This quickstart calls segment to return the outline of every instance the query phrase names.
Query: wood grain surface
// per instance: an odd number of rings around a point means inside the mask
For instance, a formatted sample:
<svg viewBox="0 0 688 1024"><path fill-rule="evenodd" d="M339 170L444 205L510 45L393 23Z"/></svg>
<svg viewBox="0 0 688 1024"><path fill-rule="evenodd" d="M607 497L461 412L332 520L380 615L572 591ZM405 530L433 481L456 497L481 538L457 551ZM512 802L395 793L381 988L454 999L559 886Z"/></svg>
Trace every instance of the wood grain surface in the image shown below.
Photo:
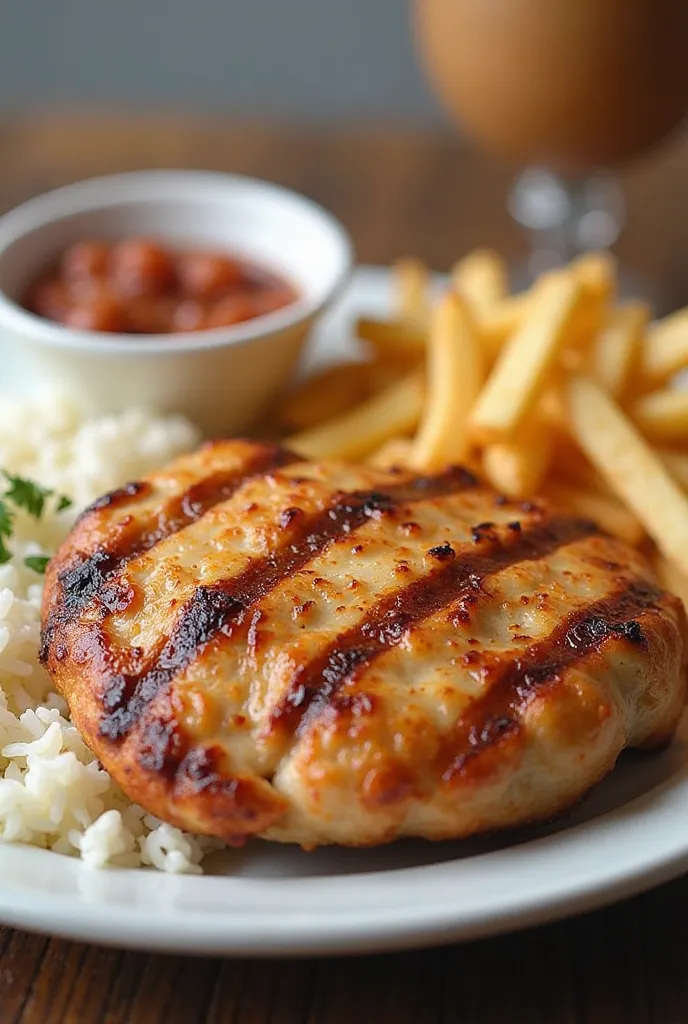
<svg viewBox="0 0 688 1024"><path fill-rule="evenodd" d="M198 959L111 951L0 928L0 1024L367 1024L521 1024L682 1024L688 1020L688 880L681 880L617 906L562 923L488 941L411 953L348 959L273 961ZM512 171L486 161L449 135L429 135L377 126L339 130L198 121L183 117L55 115L0 122L0 211L51 187L96 174L146 167L204 167L260 175L301 190L330 208L351 230L361 262L384 262L407 252L419 254L440 270L473 245L493 245L515 258L524 253L524 240L509 221L504 204ZM688 148L679 144L626 176L630 220L618 250L628 267L661 289L667 306L688 302Z"/></svg>

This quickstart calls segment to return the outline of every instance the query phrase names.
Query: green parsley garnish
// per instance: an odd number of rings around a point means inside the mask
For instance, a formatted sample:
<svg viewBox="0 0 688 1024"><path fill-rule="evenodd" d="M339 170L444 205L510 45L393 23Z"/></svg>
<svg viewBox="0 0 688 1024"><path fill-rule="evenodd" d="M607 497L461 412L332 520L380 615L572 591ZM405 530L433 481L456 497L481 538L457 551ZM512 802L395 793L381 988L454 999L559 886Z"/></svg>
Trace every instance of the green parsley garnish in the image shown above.
<svg viewBox="0 0 688 1024"><path fill-rule="evenodd" d="M12 555L10 550L6 546L4 540L2 536L0 536L0 565L7 563L11 559Z"/></svg>
<svg viewBox="0 0 688 1024"><path fill-rule="evenodd" d="M12 502L19 508L23 508L31 515L36 518L40 518L44 510L46 499L53 493L48 489L44 488L34 482L24 478L10 474L6 471L2 471L10 486L5 495L6 499Z"/></svg>
<svg viewBox="0 0 688 1024"><path fill-rule="evenodd" d="M47 566L50 560L50 556L38 555L33 556L26 556L23 563L29 568L40 574L44 574Z"/></svg>
<svg viewBox="0 0 688 1024"><path fill-rule="evenodd" d="M11 553L5 543L5 538L11 537L13 530L13 513L1 499L0 502L0 565L8 562L11 558Z"/></svg>
<svg viewBox="0 0 688 1024"><path fill-rule="evenodd" d="M13 513L1 499L0 502L0 538L5 537L11 537L13 530Z"/></svg>
<svg viewBox="0 0 688 1024"><path fill-rule="evenodd" d="M45 509L47 500L54 496L57 502L55 511L60 512L72 506L72 500L64 495L54 495L53 491L30 480L3 470L2 472L9 485L4 494L0 496L0 565L8 562L13 556L5 541L13 536L15 509L22 509L35 518L39 520ZM38 573L44 574L50 556L37 555L24 558L24 564Z"/></svg>

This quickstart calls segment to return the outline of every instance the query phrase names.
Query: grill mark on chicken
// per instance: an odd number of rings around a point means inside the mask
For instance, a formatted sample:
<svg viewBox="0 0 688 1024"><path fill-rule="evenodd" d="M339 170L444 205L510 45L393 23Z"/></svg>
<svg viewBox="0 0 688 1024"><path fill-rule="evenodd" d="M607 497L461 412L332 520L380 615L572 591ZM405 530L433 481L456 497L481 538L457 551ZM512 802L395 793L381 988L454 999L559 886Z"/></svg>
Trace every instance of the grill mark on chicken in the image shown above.
<svg viewBox="0 0 688 1024"><path fill-rule="evenodd" d="M232 627L242 624L247 611L276 587L302 568L332 543L356 531L368 521L393 512L396 507L451 494L477 486L477 478L462 467L452 467L434 476L418 477L388 486L385 491L370 490L340 494L321 512L295 517L286 541L267 557L253 560L237 576L211 585L198 587L183 609L173 634L161 650L154 663L135 675L120 674L112 679L102 699L106 714L100 725L100 734L114 740L126 734L161 687L167 685L176 674L192 662L203 647L221 631L231 636Z"/></svg>
<svg viewBox="0 0 688 1024"><path fill-rule="evenodd" d="M196 521L218 504L227 500L246 483L299 460L297 455L277 445L270 445L262 448L238 469L214 473L196 483L172 500L155 518L145 519L109 548L100 548L69 566L59 577L64 597L58 612L50 617L43 632L40 658L44 661L56 627L77 617L87 605L100 597L105 586L129 561L150 550L158 543ZM111 506L150 490L150 484L131 484L96 501L83 514Z"/></svg>
<svg viewBox="0 0 688 1024"><path fill-rule="evenodd" d="M382 600L372 607L361 622L336 638L312 661L300 667L294 676L285 697L273 714L273 722L282 721L292 729L302 728L325 708L339 688L367 670L373 661L400 642L408 628L421 622L464 597L477 599L486 581L495 574L522 561L542 558L559 548L597 532L597 527L587 519L553 518L524 528L519 532L510 531L501 536L493 528L476 543L476 549L460 557L447 545L427 552L438 564L428 574Z"/></svg>
<svg viewBox="0 0 688 1024"><path fill-rule="evenodd" d="M77 522L81 521L89 514L94 511L106 508L112 508L122 504L126 504L131 498L144 496L150 493L151 489L150 483L146 481L132 481L121 487L106 493L84 508L78 517Z"/></svg>
<svg viewBox="0 0 688 1024"><path fill-rule="evenodd" d="M244 845L248 835L269 825L285 811L287 806L283 798L273 790L268 781L244 776L231 770L220 747L194 744L171 716L146 722L139 738L136 761L146 772L164 778L175 800L193 800L197 808L202 806L204 819L212 821L215 833L221 836L229 846L240 847Z"/></svg>
<svg viewBox="0 0 688 1024"><path fill-rule="evenodd" d="M500 664L487 672L485 694L472 702L455 731L444 742L438 756L438 772L446 782L469 775L471 764L481 755L493 750L501 741L514 738L521 730L523 710L536 695L556 683L564 672L599 650L612 636L641 647L646 643L642 625L636 618L656 607L662 595L661 590L645 580L637 579L622 584L615 592L568 615L549 636L531 646L521 655L506 663Z"/></svg>
<svg viewBox="0 0 688 1024"><path fill-rule="evenodd" d="M255 787L250 780L241 779L223 768L223 752L218 746L200 746L194 743L174 719L170 709L164 707L162 715L144 723L138 737L137 754L138 763L146 770L166 778L176 790L196 795L203 793L219 797L231 804L231 817L249 821L256 816L249 804L255 801ZM240 830L236 824L224 837L230 841ZM273 796L270 810L279 802L278 796ZM254 797L251 801L242 799L242 792L247 797ZM241 803L248 804L242 809Z"/></svg>

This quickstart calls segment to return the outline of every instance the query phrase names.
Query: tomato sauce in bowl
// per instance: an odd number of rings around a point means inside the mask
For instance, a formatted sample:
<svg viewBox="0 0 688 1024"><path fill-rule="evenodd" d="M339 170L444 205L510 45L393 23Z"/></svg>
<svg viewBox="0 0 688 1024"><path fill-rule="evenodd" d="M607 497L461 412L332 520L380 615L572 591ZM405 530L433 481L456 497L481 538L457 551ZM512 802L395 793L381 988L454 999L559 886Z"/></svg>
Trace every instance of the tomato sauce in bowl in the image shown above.
<svg viewBox="0 0 688 1024"><path fill-rule="evenodd" d="M126 238L112 241L83 240L68 247L53 266L28 288L22 302L23 308L46 319L74 328L91 331L124 334L165 334L197 331L229 326L273 312L294 302L299 294L288 281L263 267L238 257L208 250L171 250L148 238Z"/></svg>

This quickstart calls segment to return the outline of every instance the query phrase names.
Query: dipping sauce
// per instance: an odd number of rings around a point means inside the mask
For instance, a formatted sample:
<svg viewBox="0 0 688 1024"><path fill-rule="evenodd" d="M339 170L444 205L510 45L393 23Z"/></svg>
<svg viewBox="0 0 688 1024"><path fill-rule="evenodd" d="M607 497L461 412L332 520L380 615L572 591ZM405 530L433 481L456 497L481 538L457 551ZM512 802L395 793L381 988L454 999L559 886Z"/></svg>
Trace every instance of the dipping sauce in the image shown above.
<svg viewBox="0 0 688 1024"><path fill-rule="evenodd" d="M293 302L298 294L289 282L262 267L230 255L206 250L171 250L150 239L128 238L114 241L85 240L70 246L53 266L28 289L21 304L30 312L70 327L93 331L139 334L164 334L202 330L233 325L277 310Z"/></svg>

